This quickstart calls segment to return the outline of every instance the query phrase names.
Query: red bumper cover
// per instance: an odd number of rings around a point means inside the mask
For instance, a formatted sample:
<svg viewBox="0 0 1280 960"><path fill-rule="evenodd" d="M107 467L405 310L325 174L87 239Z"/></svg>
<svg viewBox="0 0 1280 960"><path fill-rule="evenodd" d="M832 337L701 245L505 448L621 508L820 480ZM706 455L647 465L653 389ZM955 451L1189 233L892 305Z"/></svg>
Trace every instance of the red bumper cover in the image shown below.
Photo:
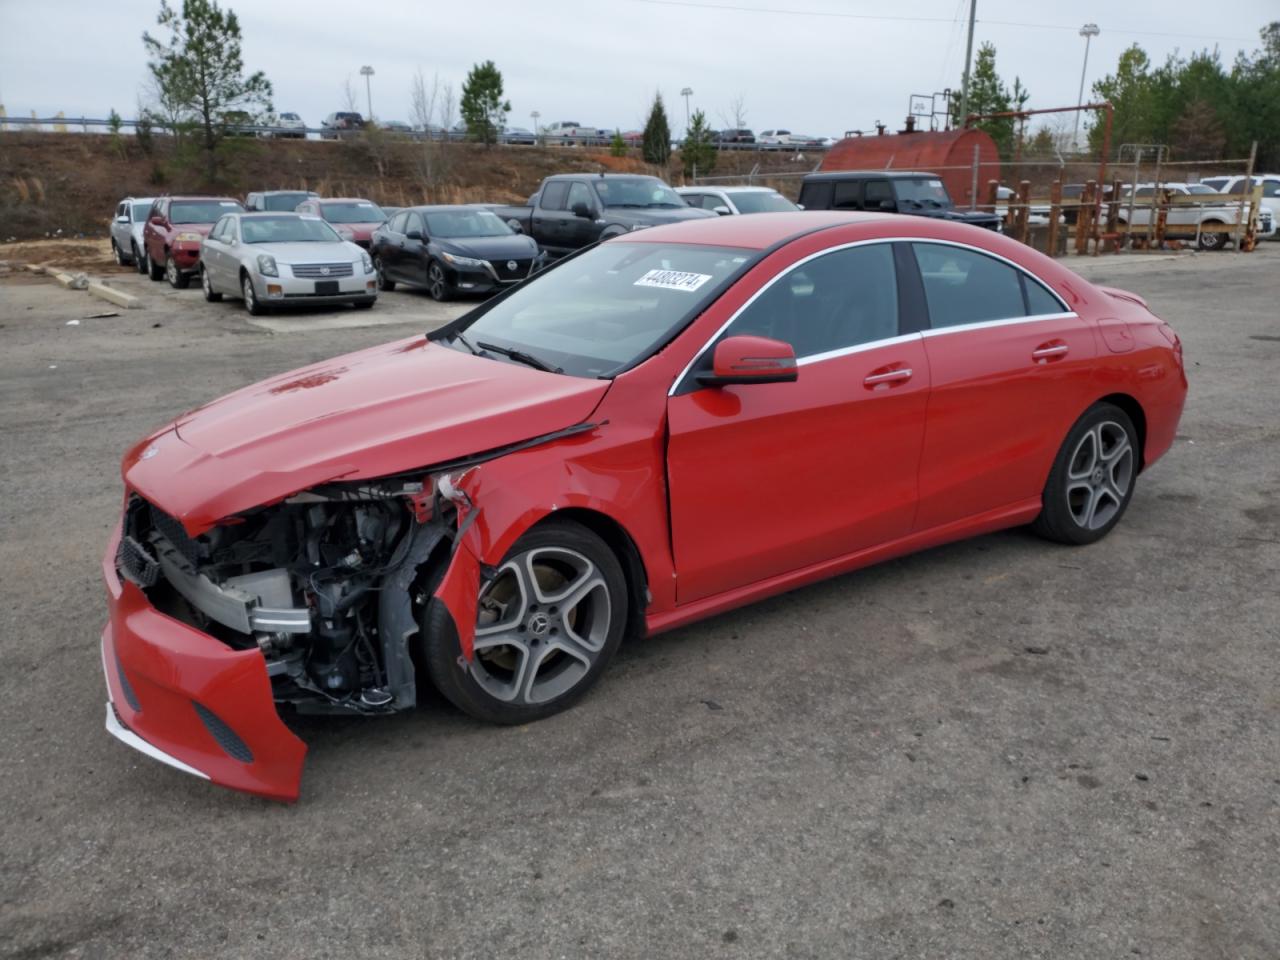
<svg viewBox="0 0 1280 960"><path fill-rule="evenodd" d="M211 636L157 611L138 587L118 577L114 563L121 531L115 530L102 565L111 619L102 633L103 662L110 700L108 727L117 738L173 766L198 774L226 787L285 801L297 800L306 746L282 722L275 708L265 661L257 650L234 650ZM120 723L113 728L111 711Z"/></svg>

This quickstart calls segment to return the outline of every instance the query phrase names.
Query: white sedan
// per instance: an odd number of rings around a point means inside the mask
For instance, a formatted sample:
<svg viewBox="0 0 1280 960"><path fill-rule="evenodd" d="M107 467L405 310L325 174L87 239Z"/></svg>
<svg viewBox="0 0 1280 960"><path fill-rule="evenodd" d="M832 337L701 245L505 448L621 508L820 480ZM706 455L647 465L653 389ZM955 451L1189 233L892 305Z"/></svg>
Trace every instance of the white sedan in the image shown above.
<svg viewBox="0 0 1280 960"><path fill-rule="evenodd" d="M294 213L231 213L218 220L202 245L200 257L201 282L206 301L217 302L225 295L242 298L249 313L259 315L281 303L326 305L345 302L364 309L373 305L377 295L377 284L373 264L367 252L340 237L326 221Z"/></svg>

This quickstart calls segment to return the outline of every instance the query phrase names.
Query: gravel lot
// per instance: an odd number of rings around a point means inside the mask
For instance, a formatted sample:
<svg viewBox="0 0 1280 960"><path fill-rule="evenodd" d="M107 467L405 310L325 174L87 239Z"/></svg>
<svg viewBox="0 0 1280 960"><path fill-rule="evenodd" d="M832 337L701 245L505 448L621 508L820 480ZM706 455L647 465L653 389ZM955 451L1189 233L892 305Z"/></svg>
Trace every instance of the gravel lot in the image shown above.
<svg viewBox="0 0 1280 960"><path fill-rule="evenodd" d="M98 639L104 614L99 558L120 504L119 455L132 441L178 412L264 375L439 324L457 313L413 292L385 295L373 310L295 314L271 326L251 325L238 303L204 304L197 289L178 292L121 271L119 283L146 295L146 308L88 320L114 306L24 275L0 280L0 750L0 956L15 958L611 957L1266 958L1280 957L1280 592L1280 242L1256 253L1090 260L1080 267L1092 278L1138 291L1184 336L1192 389L1176 448L1149 473L1117 532L1089 549L1054 547L1018 530L950 546L834 580L626 648L596 691L574 711L523 729L481 727L440 704L385 720L312 720L298 726L311 748L300 803L288 807L217 789L146 759L106 736Z"/></svg>

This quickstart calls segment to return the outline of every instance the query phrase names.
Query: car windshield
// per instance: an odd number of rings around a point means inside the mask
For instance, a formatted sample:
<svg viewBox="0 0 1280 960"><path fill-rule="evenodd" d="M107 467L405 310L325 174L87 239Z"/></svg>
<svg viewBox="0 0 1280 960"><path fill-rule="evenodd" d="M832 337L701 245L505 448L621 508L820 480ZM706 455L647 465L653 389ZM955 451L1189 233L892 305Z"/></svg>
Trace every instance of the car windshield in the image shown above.
<svg viewBox="0 0 1280 960"><path fill-rule="evenodd" d="M280 114L280 118L284 120L288 120L295 121L300 119L299 115L295 113L289 112L284 113Z"/></svg>
<svg viewBox="0 0 1280 960"><path fill-rule="evenodd" d="M327 223L322 220L295 216L283 216L279 217L255 217L241 219L241 231L244 242L248 244L267 243L317 242L340 242L341 238L337 234Z"/></svg>
<svg viewBox="0 0 1280 960"><path fill-rule="evenodd" d="M377 205L367 201L358 202L337 202L325 203L321 205L323 218L330 223L381 223L386 219L386 215Z"/></svg>
<svg viewBox="0 0 1280 960"><path fill-rule="evenodd" d="M952 202L941 179L922 179L905 179L894 181L898 202L912 205L918 208L951 208Z"/></svg>
<svg viewBox="0 0 1280 960"><path fill-rule="evenodd" d="M291 192L265 195L263 199L263 209L268 211L291 212L295 210L298 205L309 198L309 194L302 192Z"/></svg>
<svg viewBox="0 0 1280 960"><path fill-rule="evenodd" d="M686 205L682 198L671 188L660 180L653 177L626 177L607 179L599 178L592 181L599 198L606 207L682 207Z"/></svg>
<svg viewBox="0 0 1280 960"><path fill-rule="evenodd" d="M458 210L430 212L426 213L428 236L442 238L462 238L485 237L513 235L514 231L500 218L489 210L479 209L462 209Z"/></svg>
<svg viewBox="0 0 1280 960"><path fill-rule="evenodd" d="M1265 198L1275 198L1280 197L1280 180L1267 180L1262 182L1262 193Z"/></svg>
<svg viewBox="0 0 1280 960"><path fill-rule="evenodd" d="M776 192L744 192L729 194L734 204L742 213L779 212L790 212L797 211L798 207L792 202Z"/></svg>
<svg viewBox="0 0 1280 960"><path fill-rule="evenodd" d="M136 221L142 221L146 219L150 210L152 205L149 201L145 203L138 203L132 204L132 218Z"/></svg>
<svg viewBox="0 0 1280 960"><path fill-rule="evenodd" d="M1197 194L1214 194L1219 192L1203 184L1191 184L1186 187L1188 193Z"/></svg>
<svg viewBox="0 0 1280 960"><path fill-rule="evenodd" d="M213 223L225 214L242 211L243 207L236 201L212 201L177 201L172 204L170 211L170 221L174 224L194 224Z"/></svg>
<svg viewBox="0 0 1280 960"><path fill-rule="evenodd" d="M654 243L623 243L615 241L603 244L553 267L518 288L486 310L463 331L472 346L484 342L530 354L546 365L580 377L607 377L649 356L717 297L738 270L759 256L754 250ZM464 351L468 347L456 339L451 344Z"/></svg>

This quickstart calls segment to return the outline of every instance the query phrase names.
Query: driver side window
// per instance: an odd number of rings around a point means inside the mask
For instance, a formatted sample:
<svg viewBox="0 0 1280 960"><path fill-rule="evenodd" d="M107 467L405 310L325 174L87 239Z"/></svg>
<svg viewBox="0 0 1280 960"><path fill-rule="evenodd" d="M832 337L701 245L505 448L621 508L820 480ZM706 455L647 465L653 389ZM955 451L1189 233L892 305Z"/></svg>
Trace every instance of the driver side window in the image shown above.
<svg viewBox="0 0 1280 960"><path fill-rule="evenodd" d="M425 237L425 230L422 218L420 214L414 212L409 215L406 226L405 233L407 234L416 230Z"/></svg>
<svg viewBox="0 0 1280 960"><path fill-rule="evenodd" d="M799 265L780 276L738 315L722 337L747 334L766 337L790 343L798 360L898 336L899 329L897 280L891 244L877 243L833 251Z"/></svg>
<svg viewBox="0 0 1280 960"><path fill-rule="evenodd" d="M568 195L567 207L570 211L579 203L584 204L589 210L595 208L587 185L579 181L573 181L570 187Z"/></svg>

